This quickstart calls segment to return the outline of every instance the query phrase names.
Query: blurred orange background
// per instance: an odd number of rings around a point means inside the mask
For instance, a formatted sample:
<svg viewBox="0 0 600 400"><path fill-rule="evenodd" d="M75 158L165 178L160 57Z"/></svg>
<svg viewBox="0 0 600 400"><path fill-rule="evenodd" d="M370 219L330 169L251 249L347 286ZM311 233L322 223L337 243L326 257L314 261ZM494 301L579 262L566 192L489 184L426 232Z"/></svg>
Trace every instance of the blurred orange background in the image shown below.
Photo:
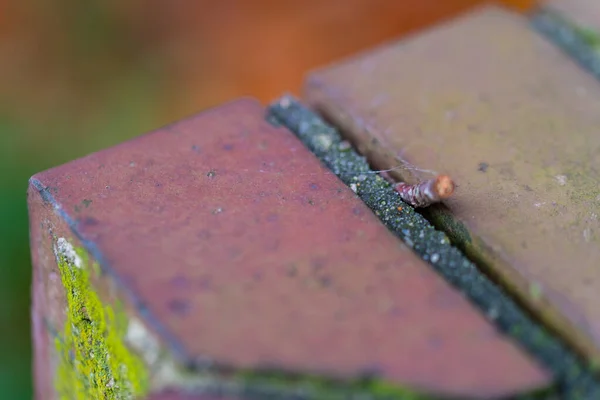
<svg viewBox="0 0 600 400"><path fill-rule="evenodd" d="M266 103L286 92L298 93L305 73L311 69L412 32L466 10L483 1L471 0L187 0L115 0L93 1L71 0L0 0L0 268L0 393L11 399L31 398L29 311L29 290L30 268L25 190L29 176L36 172L117 143L190 114L242 95L251 95ZM522 11L530 8L534 0L507 0L503 3Z"/></svg>

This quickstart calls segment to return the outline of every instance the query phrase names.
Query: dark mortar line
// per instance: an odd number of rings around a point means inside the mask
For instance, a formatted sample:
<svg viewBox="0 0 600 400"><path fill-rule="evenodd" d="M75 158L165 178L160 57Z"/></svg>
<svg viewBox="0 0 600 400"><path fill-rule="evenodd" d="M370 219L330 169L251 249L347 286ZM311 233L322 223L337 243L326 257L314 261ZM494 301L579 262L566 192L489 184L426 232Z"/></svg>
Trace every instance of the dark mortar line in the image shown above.
<svg viewBox="0 0 600 400"><path fill-rule="evenodd" d="M581 33L576 24L561 16L556 12L542 6L531 13L530 22L534 29L548 39L587 71L593 75L600 80L600 52L588 43Z"/></svg>
<svg viewBox="0 0 600 400"><path fill-rule="evenodd" d="M183 360L183 364L190 364L189 357L186 357L185 348L179 342L158 319L156 319L138 295L129 287L125 284L93 241L84 238L77 228L78 226L77 221L70 216L56 200L48 188L35 178L30 178L30 184L36 188L44 202L52 206L56 214L66 222L72 233L82 244L86 250L98 263L103 273L107 274L115 283L122 293L129 298L130 302L140 315L141 318L160 336L164 339L168 348L172 350L176 359Z"/></svg>
<svg viewBox="0 0 600 400"><path fill-rule="evenodd" d="M543 312L527 301L531 298L531 284L521 292L519 288L511 287L510 278L503 276L499 269L511 267L506 261L498 258L491 248L479 237L473 235L466 239L452 230L457 226L450 227L436 220L436 218L443 214L449 218L453 218L449 209L444 204L437 204L426 208L414 209L417 213L421 214L435 229L444 232L448 237L451 244L455 247L493 284L501 288L503 295L513 300L516 306L531 320L545 329L550 336L560 338L562 342L577 358L582 364L586 365L585 353L579 349L562 334L551 319L544 319ZM465 229L460 221L454 220L460 226ZM474 244L477 250L468 248Z"/></svg>
<svg viewBox="0 0 600 400"><path fill-rule="evenodd" d="M562 338L556 336L529 316L503 289L488 278L458 249L451 245L445 233L437 230L420 214L401 200L390 184L372 172L367 160L346 144L338 131L318 115L291 96L286 95L270 105L266 117L268 121L288 128L333 172L346 184L355 189L358 195L372 210L385 225L419 255L422 259L430 264L450 283L466 295L496 326L500 331L511 337L553 374L555 381L554 393L540 398L553 398L557 394L563 399L600 399L600 382L579 356L566 345ZM530 398L525 394L514 398ZM396 209L400 206L402 211Z"/></svg>

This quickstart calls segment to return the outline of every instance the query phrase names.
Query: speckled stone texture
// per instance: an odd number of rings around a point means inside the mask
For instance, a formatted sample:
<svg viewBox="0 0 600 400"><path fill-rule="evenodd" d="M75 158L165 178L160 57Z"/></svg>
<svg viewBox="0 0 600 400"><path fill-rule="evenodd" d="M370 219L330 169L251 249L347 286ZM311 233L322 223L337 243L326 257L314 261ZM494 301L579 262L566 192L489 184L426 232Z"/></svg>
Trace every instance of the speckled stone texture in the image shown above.
<svg viewBox="0 0 600 400"><path fill-rule="evenodd" d="M309 383L331 378L375 396L383 390L356 382L374 381L396 391L430 393L468 398L496 398L544 388L549 384L549 374L498 331L472 305L394 235L374 215L358 196L332 173L287 129L273 126L265 118L265 109L253 99L240 99L121 144L32 177L30 195L34 252L36 243L37 208L54 211L90 253L149 332L155 334L177 365L193 377L191 385L203 386L207 381L223 379L228 387L273 384L273 371L284 371L277 381L279 393L298 393L298 385L312 389L302 392L305 398L323 398ZM38 259L38 265L51 261Z"/></svg>
<svg viewBox="0 0 600 400"><path fill-rule="evenodd" d="M458 185L454 195L441 206L428 210L429 217L496 279L500 280L590 359L600 355L600 277L597 270L600 253L600 157L600 83L542 36L532 30L524 17L491 5L402 41L390 44L312 73L307 79L305 89L306 101L344 131L379 168L406 167L392 172L395 177L412 182L431 177L430 170L450 175Z"/></svg>

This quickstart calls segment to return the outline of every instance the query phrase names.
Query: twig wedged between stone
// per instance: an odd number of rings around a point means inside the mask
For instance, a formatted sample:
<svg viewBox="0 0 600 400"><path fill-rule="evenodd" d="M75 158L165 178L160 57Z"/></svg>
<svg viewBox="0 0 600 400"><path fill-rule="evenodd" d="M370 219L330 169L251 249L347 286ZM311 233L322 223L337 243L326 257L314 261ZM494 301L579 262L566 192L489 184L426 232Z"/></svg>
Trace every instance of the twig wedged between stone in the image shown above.
<svg viewBox="0 0 600 400"><path fill-rule="evenodd" d="M329 125L317 114L290 95L285 95L268 106L266 120L277 126L284 126L297 136L309 150L346 184L351 187L388 228L408 245L424 260L432 265L446 280L468 297L475 306L482 310L500 331L515 339L528 352L553 374L556 388L551 393L538 395L533 398L556 399L557 394L562 399L600 399L600 382L578 356L559 338L553 335L532 319L497 285L488 278L450 242L444 233L435 229L426 219L406 203L402 202L391 184L378 175L374 175L366 159L354 151L333 126ZM529 394L524 394L522 398L531 398Z"/></svg>

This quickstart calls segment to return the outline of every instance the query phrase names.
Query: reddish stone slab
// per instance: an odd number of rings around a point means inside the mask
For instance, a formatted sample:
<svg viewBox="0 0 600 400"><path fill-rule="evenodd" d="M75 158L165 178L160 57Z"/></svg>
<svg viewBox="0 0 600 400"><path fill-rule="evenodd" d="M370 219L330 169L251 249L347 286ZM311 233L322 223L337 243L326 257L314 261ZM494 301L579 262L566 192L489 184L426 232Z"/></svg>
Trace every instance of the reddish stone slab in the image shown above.
<svg viewBox="0 0 600 400"><path fill-rule="evenodd" d="M391 44L312 73L306 81L305 96L308 102L345 131L382 169L406 165L409 169L394 171L396 178L413 182L432 177L423 169L448 174L458 183L453 197L445 202L451 216L442 218L444 208L431 211L432 218L459 241L469 254L502 279L587 356L600 355L600 275L597 271L600 254L600 157L600 84L548 41L530 29L527 19L496 7L481 9L407 40Z"/></svg>
<svg viewBox="0 0 600 400"><path fill-rule="evenodd" d="M550 376L497 331L467 301L382 225L357 196L326 168L288 130L266 123L262 106L250 98L235 101L113 147L32 177L30 206L32 217L42 205L37 190L70 222L73 233L100 263L110 279L117 282L146 324L182 362L218 365L246 369L268 367L348 379L375 372L383 379L416 389L462 396L489 397L508 395L548 385Z"/></svg>

